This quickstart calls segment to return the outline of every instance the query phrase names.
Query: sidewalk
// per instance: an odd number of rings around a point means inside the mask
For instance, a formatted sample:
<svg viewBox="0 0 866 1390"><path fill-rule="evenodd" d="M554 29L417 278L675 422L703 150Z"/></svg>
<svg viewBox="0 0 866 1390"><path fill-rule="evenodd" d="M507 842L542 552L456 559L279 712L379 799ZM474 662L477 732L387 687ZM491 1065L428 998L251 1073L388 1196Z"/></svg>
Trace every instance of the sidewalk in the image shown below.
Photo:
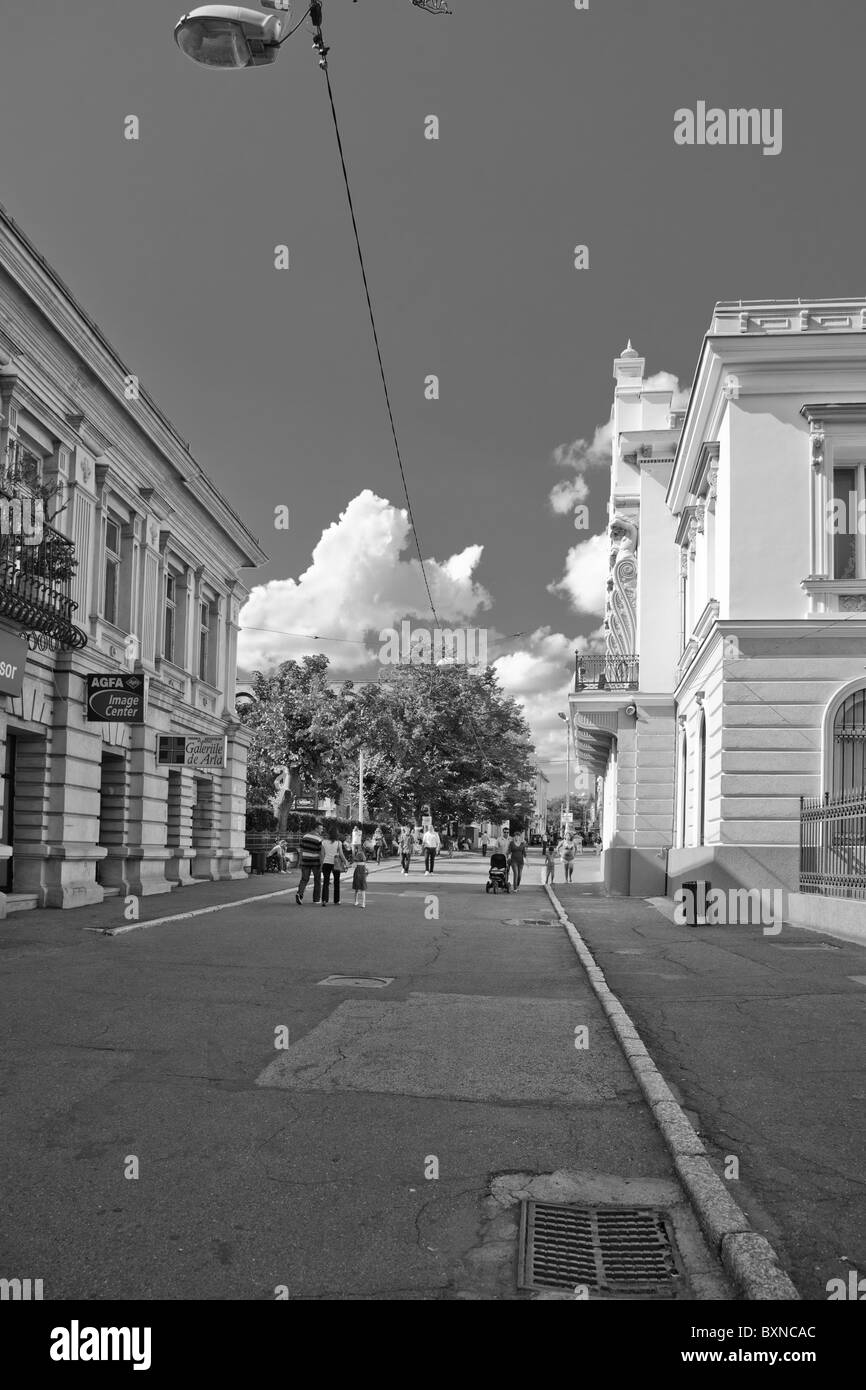
<svg viewBox="0 0 866 1390"><path fill-rule="evenodd" d="M739 1165L739 1178L726 1184L757 1230L769 1238L804 1298L827 1299L826 1283L853 1268L866 1272L866 1189L863 1154L866 1137L866 948L786 926L779 935L764 935L760 926L692 927L678 926L643 899L606 899L596 884L557 885L554 891L638 1029L653 1059L699 1131L720 1176Z"/></svg>

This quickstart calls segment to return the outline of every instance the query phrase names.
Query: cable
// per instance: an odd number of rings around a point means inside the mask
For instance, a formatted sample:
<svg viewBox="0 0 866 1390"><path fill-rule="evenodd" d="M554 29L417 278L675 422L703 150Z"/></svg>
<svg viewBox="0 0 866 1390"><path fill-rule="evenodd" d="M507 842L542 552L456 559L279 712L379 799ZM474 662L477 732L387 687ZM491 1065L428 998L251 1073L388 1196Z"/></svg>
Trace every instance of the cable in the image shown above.
<svg viewBox="0 0 866 1390"><path fill-rule="evenodd" d="M311 13L311 6L303 16L283 38L279 42L280 47L302 26Z"/></svg>
<svg viewBox="0 0 866 1390"><path fill-rule="evenodd" d="M334 128L367 304L387 409L409 517L414 535L426 591L433 616L438 627L439 621L428 580L419 536L415 520L405 473L376 323L358 228L341 135L326 56L327 52L319 24L317 37L323 71L325 75Z"/></svg>

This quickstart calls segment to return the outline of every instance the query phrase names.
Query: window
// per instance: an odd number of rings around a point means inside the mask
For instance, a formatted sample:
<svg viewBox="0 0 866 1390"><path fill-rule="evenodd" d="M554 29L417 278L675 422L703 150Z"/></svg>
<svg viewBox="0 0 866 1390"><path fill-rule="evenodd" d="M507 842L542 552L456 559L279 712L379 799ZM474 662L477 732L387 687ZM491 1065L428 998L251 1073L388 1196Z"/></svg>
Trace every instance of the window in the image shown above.
<svg viewBox="0 0 866 1390"><path fill-rule="evenodd" d="M176 577L170 573L166 575L165 588L164 634L163 645L163 657L173 664L175 660L176 608Z"/></svg>
<svg viewBox="0 0 866 1390"><path fill-rule="evenodd" d="M866 506L864 499L864 465L853 464L833 468L832 509L833 579L840 580L866 577L863 550L863 539L859 534L859 519Z"/></svg>
<svg viewBox="0 0 866 1390"><path fill-rule="evenodd" d="M698 829L697 844L702 847L705 842L706 783L706 718L702 711L699 738L699 783L698 806Z"/></svg>
<svg viewBox="0 0 866 1390"><path fill-rule="evenodd" d="M211 618L211 604L203 599L200 603L199 636L199 664L198 675L201 680L209 681L210 632Z"/></svg>
<svg viewBox="0 0 866 1390"><path fill-rule="evenodd" d="M117 626L120 583L121 556L120 551L120 524L108 518L105 530L105 561L103 617L109 623Z"/></svg>
<svg viewBox="0 0 866 1390"><path fill-rule="evenodd" d="M851 693L838 708L833 721L832 774L831 793L834 798L842 795L861 794L866 787L866 689L860 689Z"/></svg>
<svg viewBox="0 0 866 1390"><path fill-rule="evenodd" d="M688 749L687 738L684 732L681 740L680 751L680 770L679 843L681 847L686 847L687 821L688 780Z"/></svg>

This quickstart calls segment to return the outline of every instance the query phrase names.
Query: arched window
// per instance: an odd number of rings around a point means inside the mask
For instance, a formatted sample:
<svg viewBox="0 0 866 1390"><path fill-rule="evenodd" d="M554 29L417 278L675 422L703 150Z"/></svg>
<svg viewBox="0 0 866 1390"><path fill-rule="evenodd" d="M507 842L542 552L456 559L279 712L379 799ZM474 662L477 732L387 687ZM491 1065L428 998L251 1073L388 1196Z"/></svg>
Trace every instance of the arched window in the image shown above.
<svg viewBox="0 0 866 1390"><path fill-rule="evenodd" d="M834 797L863 789L866 785L866 686L850 693L839 706L834 716L832 728L831 773L830 794Z"/></svg>
<svg viewBox="0 0 866 1390"><path fill-rule="evenodd" d="M688 747L686 735L684 731L680 743L679 814L679 826L678 843L680 847L685 847L686 843L687 811L688 761Z"/></svg>
<svg viewBox="0 0 866 1390"><path fill-rule="evenodd" d="M697 791L698 821L698 834L696 843L702 847L705 842L706 779L706 718L702 710L699 734L699 746L698 773L699 781Z"/></svg>

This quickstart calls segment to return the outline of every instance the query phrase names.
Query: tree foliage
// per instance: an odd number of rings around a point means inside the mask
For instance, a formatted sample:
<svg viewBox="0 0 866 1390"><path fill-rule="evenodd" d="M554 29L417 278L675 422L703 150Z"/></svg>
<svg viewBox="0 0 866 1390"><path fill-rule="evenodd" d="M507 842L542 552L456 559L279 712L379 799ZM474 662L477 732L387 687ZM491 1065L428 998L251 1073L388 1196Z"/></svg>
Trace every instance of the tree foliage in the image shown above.
<svg viewBox="0 0 866 1390"><path fill-rule="evenodd" d="M328 658L321 655L283 663L270 677L256 672L251 683L258 701L242 713L253 738L249 758L249 803L261 804L273 795L274 771L281 765L298 766L305 786L317 781L321 795L338 797L340 787L356 784L358 754L363 749L367 816L390 820L419 819L428 805L436 821L520 818L530 815L532 804L533 752L529 729L517 702L505 695L492 668L479 672L462 665L416 665L386 669L378 683L357 688L351 681L335 687L327 682Z"/></svg>

